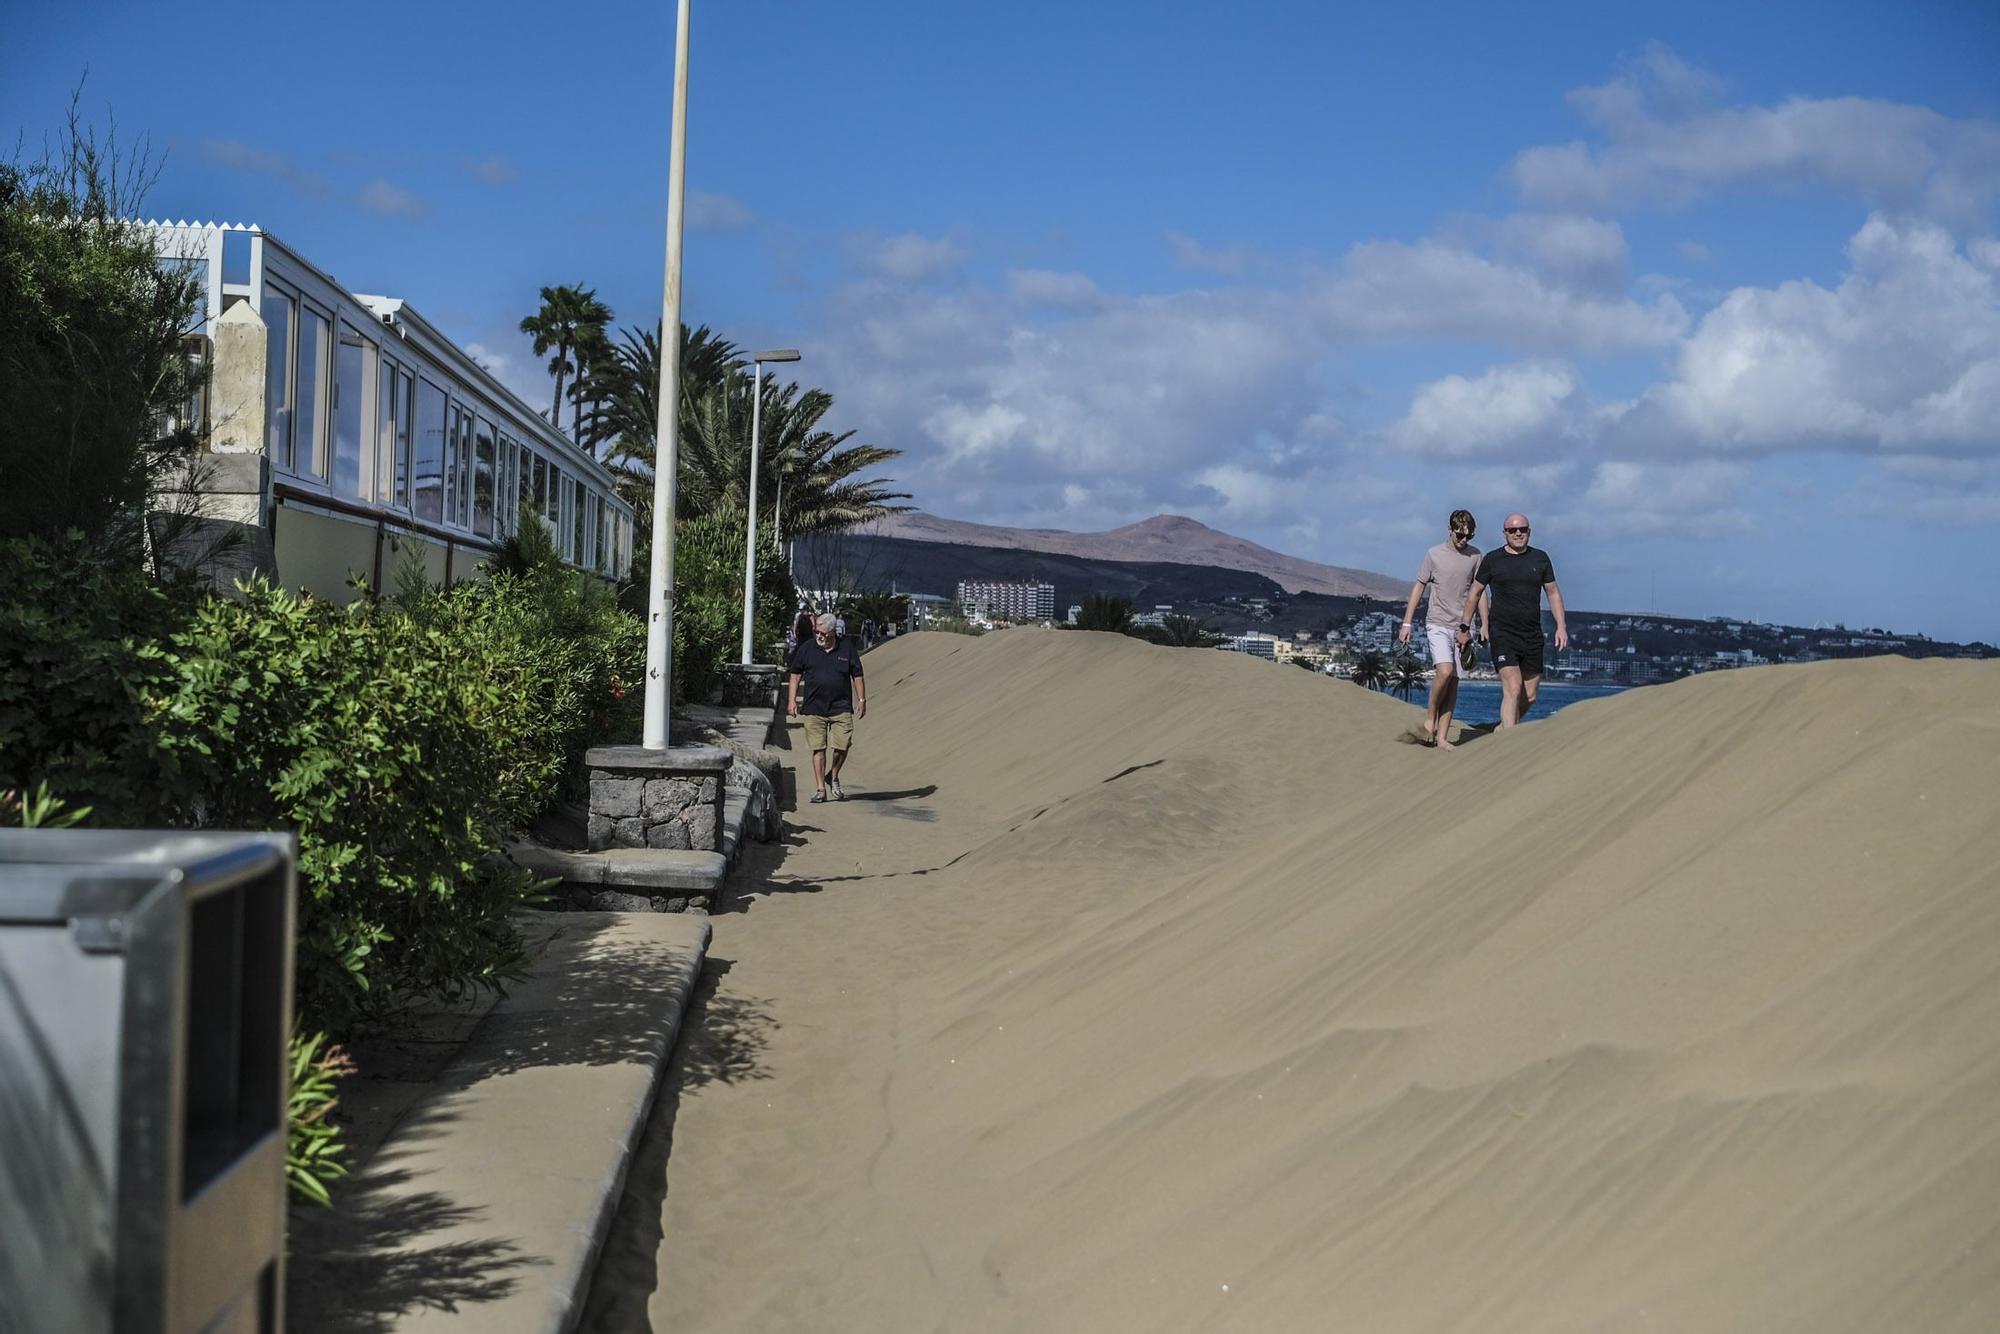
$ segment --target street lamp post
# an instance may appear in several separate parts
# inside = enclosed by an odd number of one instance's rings
[[[757,492],[760,469],[760,422],[762,366],[766,363],[797,362],[801,355],[796,349],[771,349],[753,355],[754,376],[753,383],[752,448],[748,497],[748,525],[746,541],[741,657],[742,664],[748,666],[753,660],[754,587],[757,533]]]
[[[690,0],[678,0],[665,266],[654,486],[653,531],[647,635],[647,671],[644,696],[643,747],[663,751],[669,744],[673,546],[678,486],[678,423],[680,348],[681,263],[685,208],[685,159]]]

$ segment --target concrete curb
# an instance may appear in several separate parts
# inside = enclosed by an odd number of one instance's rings
[[[401,1241],[400,1249],[413,1255],[475,1250],[494,1256],[495,1293],[488,1299],[401,1311],[386,1329],[507,1334],[567,1334],[575,1327],[640,1134],[674,1043],[711,935],[706,915],[654,913],[551,913],[552,935],[529,977],[494,1007],[435,1085],[434,1093],[390,1135],[363,1174],[373,1199],[392,1211],[399,1202],[437,1222]]]

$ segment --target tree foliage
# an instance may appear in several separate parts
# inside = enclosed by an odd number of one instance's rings
[[[853,431],[833,433],[821,425],[834,400],[824,391],[766,379],[759,414],[760,457],[757,489],[760,529],[775,537],[837,530],[906,508],[895,503],[909,497],[889,489],[887,481],[860,475],[899,456],[901,451],[852,442]],[[680,385],[678,507],[682,519],[728,508],[744,511],[749,496],[753,382],[739,348],[703,327],[682,328]],[[583,440],[599,449],[620,480],[620,491],[650,523],[658,419],[660,335],[627,328],[612,344],[583,391],[593,404],[583,426]]]
[[[1126,598],[1091,593],[1084,598],[1075,624],[1077,629],[1124,633],[1132,628],[1132,604]]]
[[[612,310],[596,297],[595,290],[575,284],[541,287],[539,309],[520,321],[519,331],[531,335],[536,356],[550,355],[547,367],[555,382],[549,421],[561,431],[561,411],[566,377],[579,376],[592,360],[602,356],[609,347],[606,331],[612,318]],[[573,413],[572,434],[581,439],[581,423]]]
[[[196,442],[185,420],[191,382],[183,340],[197,327],[203,275],[191,264],[161,264],[149,235],[132,222],[152,175],[144,150],[124,154],[79,121],[74,103],[60,141],[37,161],[0,164],[0,537],[33,536],[54,543],[73,530],[131,561],[140,558],[147,498],[168,471],[186,459]]]

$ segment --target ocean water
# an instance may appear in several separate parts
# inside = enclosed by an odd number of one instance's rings
[[[1461,682],[1453,722],[1469,725],[1498,723],[1501,691],[1497,681],[1466,680]],[[1569,705],[1587,699],[1601,698],[1639,687],[1613,684],[1591,685],[1545,683],[1540,688],[1535,706],[1528,719],[1529,723],[1548,717]],[[1426,703],[1427,695],[1412,694],[1411,701],[1421,707]]]

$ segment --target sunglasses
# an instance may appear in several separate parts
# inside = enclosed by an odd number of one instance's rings
[[[1502,530],[1508,534],[1527,534],[1532,530],[1526,526],[1508,526]]]

